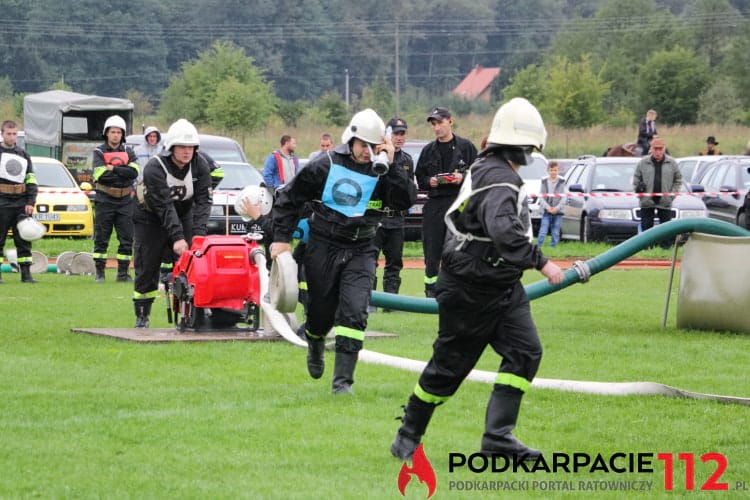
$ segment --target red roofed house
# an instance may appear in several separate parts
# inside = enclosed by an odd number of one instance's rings
[[[467,100],[481,100],[490,102],[491,83],[500,75],[501,68],[486,68],[479,66],[475,66],[472,70],[453,91],[453,93]]]

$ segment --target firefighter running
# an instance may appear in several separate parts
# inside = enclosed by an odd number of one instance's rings
[[[384,138],[385,126],[381,118],[370,108],[354,115],[342,135],[342,143],[332,151],[322,153],[309,163],[283,188],[278,191],[272,214],[274,225],[274,242],[271,247],[272,259],[291,249],[290,242],[297,226],[297,220],[307,202],[313,207],[309,220],[310,234],[304,258],[309,300],[305,334],[308,344],[307,365],[310,376],[319,379],[324,371],[325,337],[333,326],[335,337],[335,361],[332,388],[334,394],[351,394],[358,354],[364,343],[369,299],[375,276],[377,250],[373,240],[385,206],[395,210],[406,210],[415,202],[416,190],[403,168],[397,168],[392,164],[394,151],[392,143]],[[388,156],[383,160],[380,153]]]
[[[530,241],[527,233],[530,223],[527,201],[518,171],[531,162],[532,149],[542,150],[547,134],[539,111],[525,99],[515,97],[496,112],[489,135],[487,147],[471,167],[456,199],[447,212],[445,220],[449,232],[443,249],[442,264],[436,287],[439,317],[438,337],[433,346],[433,354],[408,401],[402,423],[391,446],[391,454],[403,460],[410,459],[419,444],[436,407],[449,400],[472,369],[488,345],[503,358],[486,410],[485,430],[481,443],[481,454],[513,456],[520,460],[532,460],[540,457],[540,452],[526,446],[512,434],[524,394],[530,387],[541,360],[542,348],[530,311],[530,304],[521,281],[523,270],[533,268],[541,271],[551,284],[560,284],[564,277],[560,268],[543,256],[540,249]]]

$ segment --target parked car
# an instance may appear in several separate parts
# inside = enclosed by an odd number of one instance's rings
[[[709,166],[698,180],[698,184],[704,189],[703,201],[707,207],[708,217],[736,224],[742,227],[747,227],[747,216],[744,203],[750,189],[750,156],[734,156],[720,159]]]
[[[567,196],[562,221],[562,239],[579,240],[583,242],[600,241],[619,243],[639,233],[640,211],[638,197],[628,193],[633,193],[632,178],[640,158],[583,156],[569,169],[566,179],[566,190]],[[673,219],[707,216],[706,206],[700,198],[695,196],[677,196],[672,204]],[[684,181],[681,191],[690,192],[690,185]]]
[[[242,148],[238,142],[228,137],[205,134],[199,134],[200,150],[204,151],[218,163],[225,162],[236,162],[247,163],[247,158]],[[128,146],[135,147],[143,143],[144,139],[142,134],[127,135],[126,142]]]
[[[39,189],[33,216],[37,220],[44,225],[47,231],[45,236],[90,237],[93,233],[93,214],[91,202],[85,192],[79,187],[70,171],[59,161],[53,158],[33,156],[32,162]]]
[[[237,215],[234,205],[238,195],[243,188],[249,185],[259,185],[263,180],[262,174],[253,166],[245,162],[236,162],[220,161],[219,163],[224,172],[224,177],[213,193],[213,201],[208,226],[208,234],[220,234],[225,235],[246,234],[245,224],[241,217]]]
[[[418,191],[417,196],[417,201],[413,206],[409,208],[405,220],[405,241],[420,241],[422,236],[422,216],[424,204],[427,202],[428,196],[426,191]],[[403,150],[412,156],[415,169],[422,149],[430,142],[423,140],[409,140],[404,143]]]
[[[542,214],[541,205],[541,197],[539,196],[541,189],[541,179],[547,175],[547,169],[548,161],[541,153],[532,152],[532,163],[521,167],[519,173],[523,180],[526,192],[528,196],[529,209],[531,218],[533,234],[537,235],[540,227]]]
[[[693,184],[697,183],[698,179],[702,178],[703,174],[707,168],[709,166],[720,159],[724,159],[728,156],[691,156],[687,157],[674,158],[676,159],[684,180]]]

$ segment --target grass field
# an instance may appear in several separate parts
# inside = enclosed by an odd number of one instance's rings
[[[41,274],[37,285],[20,284],[11,274],[0,287],[0,316],[3,320],[0,348],[0,498],[402,498],[396,484],[401,464],[387,452],[398,424],[396,420],[419,374],[361,362],[357,368],[354,398],[330,395],[331,353],[327,354],[328,369],[320,381],[311,380],[306,373],[303,350],[281,342],[182,343],[147,345],[71,333],[73,327],[129,327],[133,325],[132,286],[115,283],[113,270],[103,286],[88,277]],[[637,494],[644,498],[696,496],[741,497],[737,482],[750,484],[749,407],[658,396],[600,396],[533,388],[525,398],[516,434],[528,444],[552,452],[573,454],[653,453],[652,473],[611,473],[583,470],[576,473],[474,473],[465,468],[449,473],[449,453],[475,453],[483,430],[484,409],[491,387],[467,381],[450,402],[437,409],[423,444],[437,476],[436,498],[495,498],[507,495],[496,491],[457,491],[455,484],[472,485],[515,480],[529,489],[513,493],[520,498],[620,498]],[[675,328],[676,286],[666,330],[661,328],[668,270],[608,270],[584,285],[577,285],[531,303],[546,352],[538,377],[609,382],[654,381],[701,392],[750,397],[747,363],[750,337],[729,333],[682,331]],[[429,359],[438,317],[430,315],[378,312],[370,317],[370,330],[399,333],[398,338],[367,340],[367,349],[422,360]],[[698,492],[717,464],[700,462],[701,454],[718,451],[729,461],[718,482],[727,482],[730,492]],[[652,481],[650,490],[643,492],[581,491],[593,481]],[[664,465],[656,453],[675,454],[674,491],[664,492]],[[695,454],[695,491],[686,491],[684,461],[677,460],[677,453]],[[421,294],[421,270],[406,270],[402,293],[417,296]],[[406,490],[406,498],[426,498],[426,487],[413,479]],[[168,326],[159,300],[151,318],[154,327]],[[499,359],[487,352],[477,368],[496,371]],[[531,487],[533,481],[560,488],[569,480],[576,491],[552,491]],[[542,279],[538,272],[528,272],[526,282]]]

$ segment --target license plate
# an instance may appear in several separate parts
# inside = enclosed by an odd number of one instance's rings
[[[246,234],[247,232],[246,227],[244,223],[231,223],[230,226],[230,234]]]
[[[408,213],[412,215],[417,215],[422,214],[423,210],[423,205],[419,204],[418,205],[414,205],[408,209]]]
[[[60,218],[59,214],[53,213],[36,213],[32,216],[38,221],[42,221],[55,222],[60,220]]]

